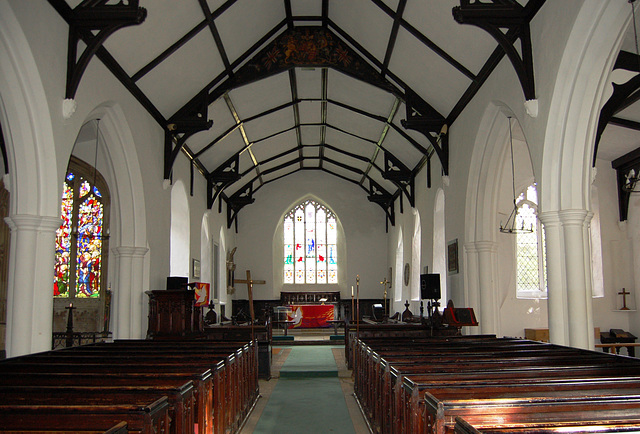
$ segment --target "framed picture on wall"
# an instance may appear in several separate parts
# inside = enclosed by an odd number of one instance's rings
[[[201,267],[200,260],[194,259],[192,259],[192,274],[194,278],[200,278],[200,271]]]
[[[448,275],[457,274],[459,269],[458,262],[458,241],[459,240],[455,239],[447,243],[447,259]]]

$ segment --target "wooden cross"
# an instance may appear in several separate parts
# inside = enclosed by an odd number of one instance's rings
[[[251,323],[253,324],[255,320],[254,308],[253,303],[253,284],[266,284],[266,281],[262,280],[251,280],[251,274],[250,270],[246,270],[246,274],[247,278],[246,280],[241,280],[235,279],[233,283],[243,283],[247,284],[250,308]]]
[[[630,295],[630,292],[626,292],[626,290],[624,287],[623,290],[617,294],[624,296],[623,297],[623,305],[621,309],[619,310],[629,310],[629,309],[626,305],[626,295]]]

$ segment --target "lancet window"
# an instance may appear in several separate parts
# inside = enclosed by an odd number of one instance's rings
[[[104,277],[106,273],[106,252],[108,252],[108,239],[109,193],[106,183],[97,170],[72,156],[63,186],[60,217],[62,222],[56,232],[55,245],[55,263],[53,287],[54,298],[97,298],[101,296]]]
[[[337,249],[337,219],[333,212],[326,207],[312,200],[306,200],[287,213],[284,218],[284,284],[333,284],[338,283]]]
[[[516,200],[518,211],[516,218],[516,227],[532,228],[533,232],[518,233],[516,240],[516,285],[518,297],[525,298],[545,298],[547,293],[546,276],[546,264],[544,231],[537,215],[537,193],[535,182],[527,188]]]

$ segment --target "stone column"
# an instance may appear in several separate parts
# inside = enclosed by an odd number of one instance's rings
[[[142,338],[146,330],[146,324],[143,324],[142,313],[142,305],[144,292],[142,287],[143,279],[143,260],[148,248],[121,246],[113,249],[116,259],[117,268],[116,271],[118,285],[115,289],[113,295],[116,300],[117,311],[116,320],[114,328],[114,337],[121,339]]]
[[[560,221],[559,215],[557,211],[539,213],[539,219],[544,224],[546,251],[547,277],[548,301],[548,323],[550,338],[550,342],[559,345],[569,345],[567,296],[566,291],[564,273],[563,241],[562,228]]]
[[[480,241],[475,243],[478,253],[479,288],[481,312],[482,321],[479,321],[481,334],[498,334],[500,329],[500,314],[496,305],[497,294],[496,281],[496,267],[497,243],[492,241]]]
[[[467,307],[470,307],[476,310],[479,316],[480,312],[479,293],[479,279],[478,256],[478,250],[475,242],[471,242],[469,243],[465,243],[464,247],[465,251],[465,263],[466,287],[465,302]],[[447,300],[443,300],[446,306]]]
[[[6,348],[8,358],[51,349],[53,325],[53,281],[55,250],[55,232],[61,222],[60,218],[29,215],[13,215],[5,219],[11,230],[11,240],[7,295],[7,339]]]
[[[573,347],[589,349],[589,335],[594,332],[588,330],[589,319],[588,314],[591,308],[587,306],[591,301],[590,286],[587,282],[586,276],[590,266],[586,262],[585,250],[589,245],[585,237],[584,227],[586,223],[587,210],[564,210],[559,212],[560,219],[562,223],[564,239],[564,254],[566,274],[566,279],[565,283],[567,290],[569,345]]]

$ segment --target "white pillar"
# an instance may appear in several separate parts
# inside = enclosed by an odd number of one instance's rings
[[[539,218],[544,226],[545,235],[547,274],[548,304],[548,322],[550,342],[559,345],[569,345],[568,318],[568,309],[564,273],[564,260],[563,255],[564,245],[561,225],[559,216],[557,211],[543,212],[539,214]]]
[[[475,243],[471,242],[464,244],[465,256],[465,263],[464,268],[466,277],[465,294],[465,306],[470,307],[474,309],[478,317],[480,317],[479,288],[478,250]],[[470,334],[478,334],[479,332],[478,327],[469,327],[464,331]],[[442,301],[446,306],[447,299]]]
[[[583,238],[585,247],[583,251],[585,256],[584,260],[585,268],[585,295],[587,322],[587,326],[588,348],[594,350],[595,348],[595,337],[593,317],[593,279],[591,245],[591,238],[589,229],[594,213],[592,212],[588,212],[585,218],[583,226]]]
[[[478,263],[481,315],[481,320],[479,320],[480,330],[482,334],[499,334],[499,318],[500,314],[496,304],[498,290],[496,286],[496,267],[497,243],[492,241],[480,241],[475,243],[478,251]]]
[[[59,218],[28,215],[12,215],[5,219],[11,230],[11,240],[7,295],[7,314],[6,347],[8,357],[12,357],[50,350],[52,346],[53,318],[53,280],[55,249],[55,232],[61,222]]]
[[[567,289],[569,341],[569,346],[580,348],[590,348],[588,335],[594,333],[588,331],[589,320],[588,315],[590,308],[586,307],[591,302],[590,293],[588,298],[586,292],[591,285],[587,285],[586,277],[588,268],[586,261],[585,249],[589,246],[584,237],[584,230],[587,214],[587,210],[565,210],[558,212],[563,226],[564,242],[564,252],[566,275],[565,285]]]
[[[146,324],[143,324],[142,314],[143,290],[143,279],[144,257],[148,249],[136,247],[121,246],[113,249],[116,259],[117,267],[116,272],[118,285],[115,289],[113,295],[116,301],[117,310],[117,314],[115,318],[114,337],[121,339],[142,338],[146,330]]]

